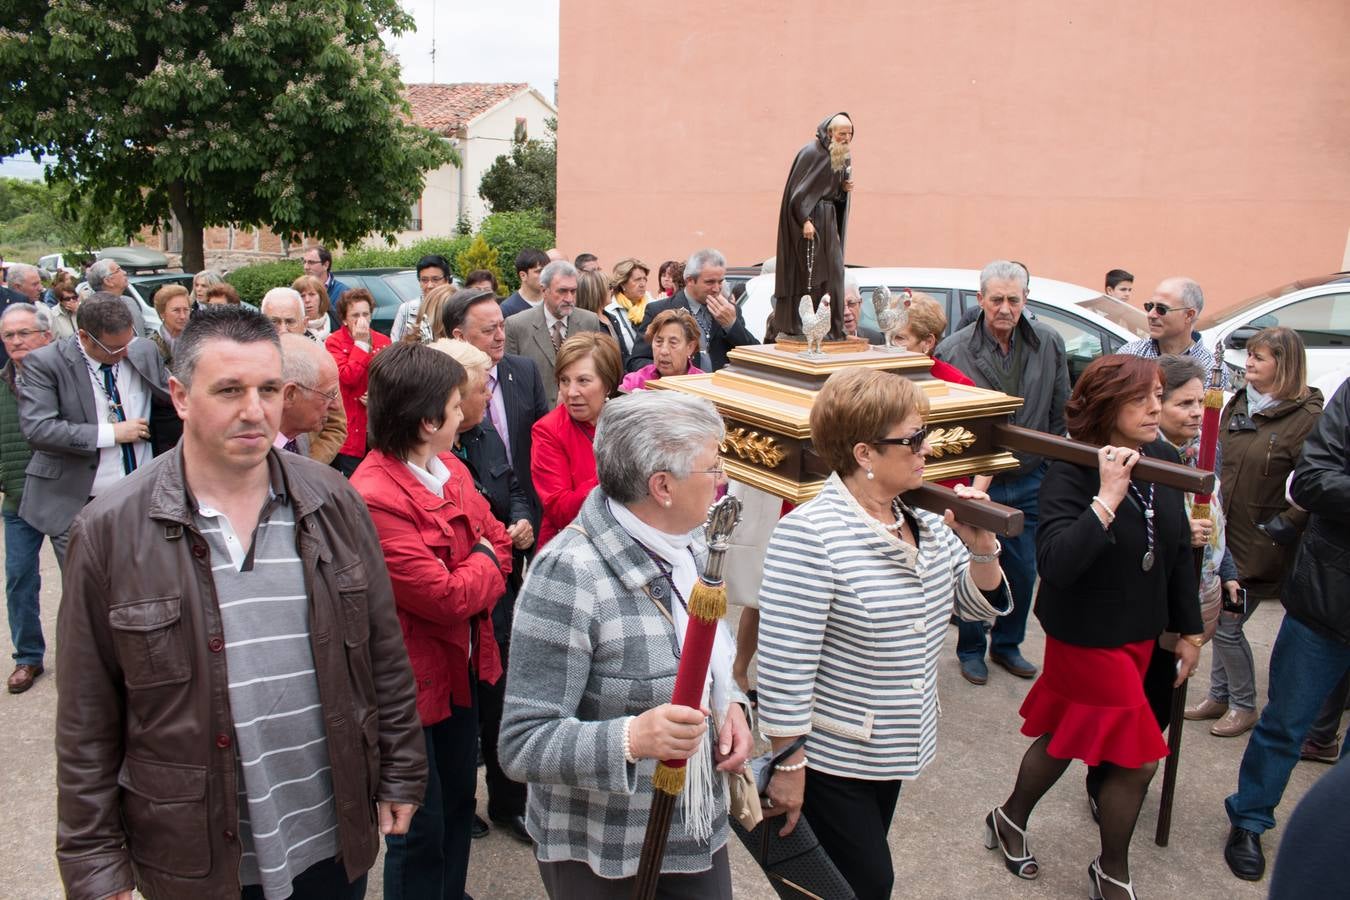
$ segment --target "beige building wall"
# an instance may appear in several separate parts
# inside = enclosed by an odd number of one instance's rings
[[[1019,0],[878,0],[760,3],[702,0],[673,4],[564,0],[561,10],[559,177],[559,246],[570,255],[589,249],[607,263],[633,253],[654,264],[709,244],[724,249],[733,265],[757,262],[773,254],[780,193],[793,156],[825,115],[845,109],[855,118],[855,192],[847,242],[848,261],[856,264],[977,267],[999,256],[1023,259],[1035,274],[1098,287],[1110,267],[1133,270],[1146,294],[1162,276],[1185,273],[1198,278],[1216,308],[1295,278],[1332,271],[1344,264],[1350,220],[1350,4],[1343,0],[1299,0],[1268,4]]]
[[[476,227],[489,212],[478,192],[482,176],[499,156],[510,152],[517,116],[526,119],[527,135],[532,139],[546,138],[545,120],[557,115],[556,109],[532,88],[486,111],[468,123],[465,137],[448,139],[460,154],[463,168],[444,166],[428,174],[421,202],[422,228],[418,231],[408,231],[398,234],[398,244],[405,245],[425,237],[451,235],[454,231],[461,206],[461,196],[472,227]]]

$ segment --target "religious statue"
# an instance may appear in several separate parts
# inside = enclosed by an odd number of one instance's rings
[[[850,193],[853,187],[850,145],[855,130],[846,112],[827,117],[817,128],[815,139],[798,151],[785,185],[778,224],[773,332],[769,337],[803,335],[798,303],[807,294],[817,303],[827,292],[832,300],[829,339],[845,339],[844,324],[844,244]]]

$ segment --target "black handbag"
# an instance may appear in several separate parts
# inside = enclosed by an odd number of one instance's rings
[[[761,868],[778,895],[785,900],[802,900],[807,897],[816,900],[856,900],[855,894],[820,844],[804,816],[800,817],[793,832],[785,838],[778,835],[784,820],[780,817],[765,818],[755,829],[747,830],[733,818],[730,822],[732,829]],[[765,798],[769,781],[776,766],[804,745],[806,738],[802,736],[776,755],[766,754],[752,761],[760,796]]]

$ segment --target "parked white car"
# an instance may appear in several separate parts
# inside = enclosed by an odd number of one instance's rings
[[[1239,378],[1245,367],[1247,341],[1263,328],[1281,325],[1297,330],[1305,345],[1309,382],[1331,391],[1345,379],[1345,371],[1350,365],[1350,272],[1339,273],[1295,281],[1251,298],[1233,307],[1203,315],[1198,322],[1206,346],[1211,348],[1222,341],[1226,363]]]
[[[1127,342],[1147,335],[1147,318],[1142,311],[1093,289],[1066,282],[1033,276],[1029,284],[1027,313],[1062,334],[1068,352],[1071,378],[1075,381],[1083,369],[1098,356],[1115,352]],[[930,295],[944,307],[948,321],[948,334],[955,330],[965,312],[978,306],[979,270],[938,268],[853,268],[848,271],[857,280],[863,300],[860,325],[874,330],[876,326],[874,311],[870,301],[872,292],[883,283],[895,294],[905,288]],[[769,273],[750,279],[741,307],[748,329],[762,341],[772,307],[774,276]]]

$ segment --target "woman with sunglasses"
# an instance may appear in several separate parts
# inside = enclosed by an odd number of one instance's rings
[[[797,746],[777,767],[769,784],[766,816],[785,815],[782,829],[789,834],[803,817],[860,900],[891,897],[894,878],[887,836],[903,779],[913,779],[936,754],[937,668],[949,619],[991,620],[1012,610],[1012,599],[998,561],[999,547],[995,534],[906,506],[898,496],[924,483],[927,398],[913,381],[871,369],[852,368],[830,376],[812,407],[810,423],[813,447],[833,470],[817,497],[781,518],[769,542],[760,594],[758,693],[761,730],[779,752]],[[983,493],[964,486],[955,489],[964,497],[987,499]]]
[[[1052,461],[1042,487],[1036,545],[1039,583],[1034,610],[1046,633],[1045,666],[1021,707],[1022,733],[1034,740],[1022,758],[1013,793],[985,818],[986,846],[1001,851],[1006,869],[1023,879],[1035,879],[1041,871],[1027,841],[1028,820],[1039,801],[1077,758],[1102,772],[1097,798],[1101,851],[1088,868],[1090,898],[1135,898],[1129,867],[1129,848],[1139,812],[1159,760],[1168,754],[1145,681],[1161,633],[1177,632],[1173,685],[1178,685],[1194,671],[1203,639],[1190,524],[1181,491],[1132,478],[1133,467],[1143,455],[1179,462],[1178,453],[1158,438],[1164,384],[1156,360],[1113,354],[1098,359],[1084,369],[1064,412],[1071,437],[1100,446],[1095,467]]]
[[[1322,392],[1307,387],[1304,345],[1297,332],[1284,326],[1261,330],[1247,342],[1246,385],[1232,396],[1220,420],[1222,502],[1226,523],[1226,541],[1238,571],[1238,581],[1245,594],[1245,601],[1222,608],[1213,641],[1214,653],[1209,693],[1203,702],[1186,710],[1187,719],[1215,719],[1211,734],[1222,737],[1237,737],[1252,729],[1258,718],[1253,652],[1242,628],[1261,600],[1278,599],[1280,586],[1291,565],[1304,517],[1286,499],[1286,482],[1323,407]]]

